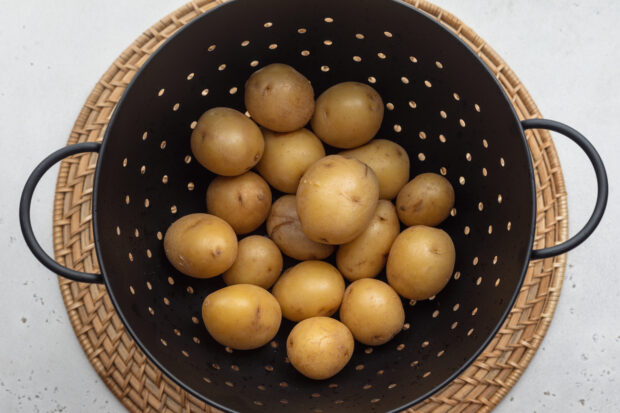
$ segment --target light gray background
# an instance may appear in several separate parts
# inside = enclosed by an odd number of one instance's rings
[[[90,366],[76,339],[63,306],[56,277],[36,262],[27,250],[20,233],[17,216],[18,197],[29,172],[45,156],[64,145],[77,114],[98,78],[127,45],[157,20],[183,4],[183,0],[109,0],[102,2],[78,0],[0,0],[0,233],[0,412],[71,412],[94,411],[116,412],[124,409]],[[543,344],[525,374],[496,410],[500,413],[513,412],[620,411],[620,296],[617,241],[620,213],[617,185],[620,180],[620,146],[618,142],[620,109],[620,2],[612,0],[519,0],[485,1],[435,0],[440,5],[458,16],[494,47],[521,78],[546,117],[567,122],[590,138],[605,160],[612,186],[607,214],[600,228],[586,244],[569,254],[566,278],[556,315]],[[585,156],[568,140],[555,136],[569,193],[570,226],[572,235],[586,221],[595,201],[594,175]],[[45,176],[35,194],[32,211],[34,227],[42,245],[52,252],[51,232],[53,192],[57,172],[56,168]]]

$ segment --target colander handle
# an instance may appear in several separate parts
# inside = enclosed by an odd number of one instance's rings
[[[19,214],[21,230],[27,245],[36,258],[46,267],[57,274],[69,279],[76,281],[92,283],[103,283],[103,278],[101,274],[94,274],[77,271],[63,266],[58,263],[45,252],[37,241],[33,232],[30,215],[31,202],[35,188],[43,175],[53,165],[67,157],[75,154],[87,152],[99,152],[101,144],[94,142],[88,142],[67,146],[53,153],[43,160],[33,171],[25,184],[20,201]]]
[[[545,119],[529,119],[521,122],[523,130],[532,129],[545,129],[557,132],[567,137],[573,141],[586,153],[592,164],[595,172],[597,183],[597,198],[594,210],[588,221],[582,229],[575,235],[566,241],[558,245],[551,247],[538,250],[531,250],[530,259],[541,259],[556,256],[567,252],[578,246],[590,236],[599,224],[606,208],[608,197],[608,183],[606,171],[603,162],[598,153],[591,143],[580,133],[574,129],[562,123],[556,121]]]

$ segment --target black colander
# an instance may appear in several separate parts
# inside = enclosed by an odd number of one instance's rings
[[[575,247],[592,232],[600,220],[608,197],[605,170],[597,153],[581,134],[559,123],[540,119],[520,122],[501,86],[474,52],[449,30],[409,5],[394,0],[233,0],[204,14],[175,34],[142,66],[118,105],[102,142],[71,145],[51,155],[38,166],[26,184],[19,213],[25,238],[36,257],[54,272],[74,280],[105,283],[117,311],[134,340],[157,366],[192,394],[226,411],[323,411],[390,411],[405,408],[429,396],[462,372],[486,346],[504,320],[518,292],[529,260],[557,255]],[[355,354],[343,371],[327,381],[311,381],[295,371],[286,358],[285,340],[293,324],[285,321],[274,341],[259,350],[237,351],[222,347],[209,336],[201,321],[201,302],[207,294],[224,285],[220,278],[200,280],[181,275],[164,258],[162,235],[173,221],[188,213],[205,212],[205,191],[213,176],[192,158],[189,137],[199,115],[213,106],[229,106],[245,112],[242,86],[253,71],[274,61],[290,64],[310,79],[317,95],[339,81],[369,82],[386,101],[385,119],[377,137],[395,141],[407,149],[411,162],[411,176],[428,171],[444,174],[456,189],[456,206],[442,226],[451,236],[458,251],[453,279],[437,297],[421,302],[406,302],[406,327],[390,343],[372,348],[357,343]],[[62,267],[44,253],[33,236],[29,215],[31,197],[38,180],[51,165],[69,155],[89,151],[100,152],[95,177],[93,210],[94,236],[102,275],[86,274]],[[543,128],[558,131],[578,143],[592,160],[598,181],[598,197],[595,211],[585,228],[565,244],[539,251],[531,251],[535,229],[535,181],[524,129]]]

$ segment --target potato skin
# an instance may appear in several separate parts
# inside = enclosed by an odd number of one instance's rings
[[[223,280],[227,285],[242,284],[252,284],[267,289],[273,285],[282,271],[283,263],[282,255],[276,244],[270,239],[266,237],[257,235],[253,235],[242,239],[238,244],[238,252],[237,257],[233,264],[222,276]]]
[[[164,239],[164,250],[169,261],[176,269],[184,274],[197,278],[209,278],[217,276],[227,270],[233,263],[237,255],[237,239],[233,229],[223,220],[213,215],[199,213],[195,213],[180,218],[171,225],[166,232]]]
[[[237,284],[220,289],[208,295],[203,302],[202,309],[202,315],[205,326],[210,334],[218,343],[236,350],[245,350],[254,349],[262,346],[274,338],[277,333],[281,323],[281,311],[277,300],[266,290],[258,286],[247,284]]]
[[[421,300],[429,298],[439,293],[446,285],[451,277],[455,261],[455,248],[450,236],[443,230],[426,226],[418,225],[409,228],[402,232],[395,240],[389,253],[386,270],[388,283],[399,294],[407,299]]]
[[[206,195],[206,204],[208,212],[225,220],[231,225],[237,234],[245,234],[253,231],[259,227],[268,216],[272,199],[271,191],[268,185],[259,175],[251,171],[235,177],[218,177],[212,180],[208,187]]]
[[[395,208],[389,200],[379,200],[374,216],[367,227],[360,235],[350,242],[339,246],[336,257],[337,267],[345,278],[350,281],[377,276],[385,266],[390,249],[394,240],[400,232],[400,223]]]
[[[237,176],[249,170],[257,164],[263,155],[264,141],[262,134],[258,126],[243,114],[233,109],[221,107],[216,107],[207,111],[199,118],[198,122],[191,135],[191,150],[198,162],[211,172],[224,176]]]
[[[317,136],[326,143],[338,148],[353,148],[365,144],[373,138],[380,128],[384,113],[383,101],[378,93],[371,87],[365,84],[356,82],[344,82],[335,85],[324,91],[317,99],[314,114],[311,121],[312,129]]]
[[[332,315],[337,311],[341,303],[345,288],[344,280],[336,268],[324,261],[304,261],[286,270],[274,285],[272,292],[280,304],[284,318],[297,322],[311,317]]]
[[[271,130],[279,132],[290,132],[304,127],[310,119],[314,111],[314,91],[310,82],[307,78],[287,64],[274,63],[257,70],[247,80],[245,86],[245,105],[252,118],[261,125]]]
[[[314,163],[306,172],[301,179],[297,192],[297,210],[303,231],[308,237],[314,241],[327,244],[343,244],[351,241],[364,231],[374,214],[378,202],[379,188],[378,182],[375,174],[368,166],[353,158],[347,158],[337,155],[330,155]]]
[[[438,225],[448,217],[455,201],[455,195],[453,187],[447,179],[440,175],[433,173],[424,173],[417,176],[403,187],[399,193],[396,202],[397,211],[400,219],[406,226],[421,225],[434,226]]]
[[[280,133],[263,130],[265,141],[265,150],[261,161],[257,164],[256,169],[271,186],[282,192],[295,194],[301,177],[312,164],[326,155],[322,142],[308,129],[300,129],[292,132]]]
[[[325,259],[333,253],[335,246],[323,244],[311,240],[303,231],[297,213],[297,206],[296,196],[292,195],[284,195],[273,203],[266,225],[268,235],[278,246],[284,254],[290,257],[301,261]]]
[[[400,297],[387,283],[374,279],[360,279],[349,285],[345,292],[340,310],[340,319],[350,330],[356,339],[364,344],[374,346],[381,345],[389,341],[402,330],[405,318],[405,312]]]
[[[380,199],[386,199],[390,200],[395,198],[403,186],[409,181],[410,173],[410,162],[408,154],[401,146],[394,142],[382,139],[375,139],[367,144],[357,148],[341,152],[340,155],[347,157],[353,157],[368,165],[376,173],[379,184],[380,191],[379,195]]]
[[[294,368],[306,377],[316,380],[323,380],[332,377],[344,368],[351,358],[354,350],[354,340],[350,331],[343,323],[328,317],[313,317],[298,323],[291,331],[287,340],[287,356]]]

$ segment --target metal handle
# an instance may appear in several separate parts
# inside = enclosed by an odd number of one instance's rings
[[[551,247],[538,250],[531,250],[530,259],[539,259],[551,257],[559,255],[571,250],[579,245],[589,237],[599,224],[606,208],[608,196],[608,181],[604,165],[597,151],[587,139],[580,133],[574,129],[566,125],[556,121],[545,119],[529,119],[521,122],[523,130],[532,129],[545,129],[557,132],[567,137],[576,143],[586,154],[590,160],[594,169],[597,181],[597,198],[594,210],[590,218],[583,228],[574,236],[561,244]]]
[[[102,283],[103,281],[101,274],[93,274],[77,271],[63,266],[59,264],[44,251],[37,241],[33,232],[30,216],[30,210],[33,193],[37,185],[41,178],[48,169],[56,163],[69,156],[80,153],[87,152],[99,152],[101,144],[94,142],[88,142],[68,146],[56,151],[43,160],[33,171],[25,184],[20,201],[19,214],[21,230],[27,245],[36,258],[45,266],[52,271],[66,278],[76,281],[92,283]]]

